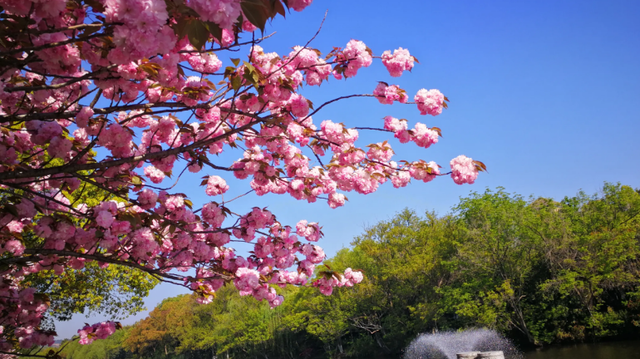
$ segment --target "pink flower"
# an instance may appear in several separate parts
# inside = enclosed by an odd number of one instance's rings
[[[113,215],[108,211],[104,210],[105,211],[100,211],[96,216],[96,223],[100,226],[104,228],[109,228],[115,219]]]
[[[376,88],[374,89],[373,94],[377,98],[380,103],[385,104],[393,104],[394,101],[397,101],[401,103],[406,103],[408,100],[408,96],[405,91],[401,89],[396,85],[392,85],[390,86],[383,82],[379,82]]]
[[[216,246],[221,247],[229,243],[230,241],[230,235],[224,232],[217,232],[208,235],[207,238],[212,244]]]
[[[399,171],[393,176],[391,178],[392,183],[395,188],[399,188],[407,186],[411,179],[411,175],[410,175],[409,171],[403,170]]]
[[[328,80],[328,77],[332,74],[332,70],[331,65],[327,64],[324,59],[318,58],[316,65],[304,71],[306,76],[305,80],[307,84],[312,86],[321,84],[323,80]]]
[[[384,65],[385,65],[391,76],[396,77],[401,76],[404,70],[410,71],[414,65],[414,58],[410,54],[408,50],[401,48],[394,50],[393,56],[389,50],[385,51],[382,55],[382,61]]]
[[[384,128],[387,130],[397,133],[408,129],[407,120],[400,120],[391,116],[386,116],[384,119]]]
[[[292,52],[287,56],[290,62],[290,66],[294,68],[308,68],[317,64],[318,58],[318,54],[313,50],[299,46],[295,46]]]
[[[363,67],[367,67],[371,65],[372,61],[372,57],[370,51],[367,47],[362,41],[355,40],[351,39],[343,51],[343,59],[347,64],[347,68],[344,72],[345,77],[352,77],[356,75],[358,70]]]
[[[288,108],[294,116],[299,118],[306,116],[309,112],[309,104],[306,98],[301,95],[297,94],[293,94],[289,100]]]
[[[335,208],[340,207],[344,205],[346,199],[345,195],[338,193],[334,192],[329,195],[329,199],[328,203],[331,208]]]
[[[61,137],[54,137],[51,141],[48,148],[48,152],[51,157],[58,158],[65,158],[71,149],[72,145],[71,141],[65,138]]]
[[[257,29],[257,27],[247,20],[244,20],[242,24],[242,27],[243,31],[250,32],[256,31]]]
[[[34,301],[35,297],[34,296],[36,290],[34,289],[36,288],[27,288],[20,291],[20,296],[21,300],[25,301],[30,303]]]
[[[367,153],[367,157],[373,160],[381,161],[386,162],[390,160],[394,153],[390,145],[386,142],[378,142],[380,143],[370,145],[370,149]]]
[[[466,183],[473,184],[478,175],[478,170],[475,164],[472,159],[467,157],[463,155],[459,155],[459,156],[451,160],[450,165],[452,169],[451,176],[455,183],[460,185]]]
[[[80,337],[79,344],[85,345],[90,344],[96,339],[105,339],[111,335],[116,332],[116,324],[113,322],[100,322],[102,323],[97,323],[90,326],[88,325],[77,331]]]
[[[277,295],[274,299],[269,301],[270,306],[272,309],[282,304],[284,300],[284,297],[281,295]]]
[[[194,70],[198,72],[213,73],[217,72],[221,67],[222,63],[215,54],[211,53],[204,53],[202,54],[192,54],[188,59],[189,64],[193,67]]]
[[[152,166],[149,166],[144,169],[144,173],[153,183],[157,184],[162,182],[165,177],[165,173],[155,167],[151,165]]]
[[[94,112],[92,108],[88,107],[83,107],[76,116],[76,125],[80,128],[86,128],[88,125],[88,120],[93,116]]]
[[[164,206],[166,207],[168,211],[173,212],[177,211],[185,207],[185,205],[184,198],[180,195],[177,195],[173,196],[168,196],[164,202]]]
[[[103,323],[99,323],[95,329],[95,334],[98,339],[105,339],[111,335],[116,332],[116,327],[114,322],[101,322]]]
[[[150,209],[155,207],[157,202],[158,196],[156,193],[149,189],[145,189],[138,194],[138,202],[141,208],[146,209]]]
[[[11,239],[4,244],[4,250],[9,252],[10,253],[15,256],[19,256],[23,254],[25,249],[24,245],[19,241],[15,239]]]
[[[21,222],[14,220],[13,220],[6,225],[8,230],[13,233],[18,233],[22,232],[23,226],[24,226]]]
[[[207,21],[211,21],[217,24],[224,29],[230,29],[241,14],[240,0],[190,0],[188,4],[192,8],[198,13],[203,20]]]
[[[207,182],[207,187],[205,191],[208,196],[214,196],[222,194],[226,192],[229,188],[225,180],[218,176],[210,176]]]
[[[202,215],[204,220],[208,223],[216,228],[220,227],[225,218],[225,216],[220,207],[214,202],[211,202],[204,205],[202,209]]]
[[[415,103],[416,102],[421,115],[429,114],[435,116],[440,114],[444,105],[444,96],[439,90],[435,89],[430,90],[422,89],[417,92],[414,98]]]
[[[419,161],[419,162],[412,164],[411,168],[410,168],[409,172],[413,178],[417,180],[421,180],[426,183],[432,181],[436,176],[440,174],[439,166],[433,161],[426,163],[423,161]]]
[[[288,3],[289,7],[296,11],[300,12],[301,11],[311,4],[313,0],[289,0]]]
[[[302,220],[297,223],[296,228],[296,233],[300,236],[304,237],[308,240],[314,242],[318,241],[322,235],[319,225],[316,223],[309,223],[305,220]]]
[[[438,138],[439,134],[435,131],[428,128],[423,123],[417,123],[413,131],[412,135],[412,139],[419,147],[427,148],[434,144],[438,142]]]
[[[396,118],[387,115],[384,119],[385,121],[384,128],[394,132],[394,137],[398,139],[402,143],[407,143],[411,138],[409,131],[406,129],[408,128],[407,121],[403,119],[400,120]]]
[[[344,273],[344,278],[347,279],[347,286],[352,286],[353,284],[357,284],[361,282],[364,278],[363,273],[360,271],[354,271],[350,268],[347,268]]]
[[[325,258],[325,254],[322,248],[318,246],[309,244],[306,244],[302,247],[306,247],[303,250],[304,254],[306,255],[306,259],[315,264],[321,263]]]
[[[238,290],[243,291],[248,291],[252,290],[256,288],[260,285],[260,275],[258,271],[247,268],[238,268],[235,273],[236,277],[234,283]]]
[[[92,343],[95,339],[95,335],[93,335],[94,327],[88,325],[77,331],[80,337],[79,344],[84,345],[86,345]]]
[[[19,215],[23,218],[30,218],[34,217],[37,213],[34,206],[33,202],[27,199],[23,199],[20,203],[16,205],[17,210]]]

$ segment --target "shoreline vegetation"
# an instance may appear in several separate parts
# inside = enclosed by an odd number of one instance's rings
[[[447,216],[428,212],[423,216],[406,209],[389,220],[378,223],[353,240],[351,248],[343,249],[318,270],[318,275],[351,267],[364,270],[366,280],[352,288],[336,288],[332,296],[325,296],[312,288],[288,286],[277,290],[287,298],[282,306],[271,310],[267,304],[239,294],[227,287],[221,289],[211,304],[199,305],[191,295],[184,295],[166,299],[143,320],[119,330],[111,337],[83,346],[74,341],[66,344],[61,356],[70,359],[172,358],[176,359],[221,358],[397,358],[417,334],[468,328],[488,328],[497,330],[523,349],[567,343],[636,338],[640,331],[640,192],[628,186],[606,183],[598,194],[588,196],[584,191],[560,201],[544,198],[524,198],[500,188],[463,197]]]

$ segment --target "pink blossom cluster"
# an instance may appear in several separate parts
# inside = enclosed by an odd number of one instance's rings
[[[391,76],[396,77],[400,77],[403,71],[409,71],[413,68],[414,64],[414,57],[410,55],[409,51],[407,49],[399,48],[394,50],[393,54],[388,50],[382,53],[382,62],[389,72]]]
[[[198,52],[189,42],[181,41],[177,44],[181,47],[180,60],[187,61],[192,68],[197,72],[205,74],[212,74],[218,71],[222,67],[222,62],[218,58],[216,54],[209,52]]]
[[[408,126],[407,121],[403,119],[399,119],[389,116],[385,117],[384,128],[389,131],[394,132],[394,136],[402,143],[406,143],[412,141],[421,147],[427,148],[438,142],[439,132],[433,129],[430,129],[421,123],[417,123],[414,129],[408,131]]]
[[[438,136],[439,136],[438,132],[428,128],[427,126],[421,123],[417,123],[411,134],[412,139],[419,147],[427,148],[434,144],[438,142]]]
[[[137,201],[140,208],[145,209],[151,209],[155,207],[157,202],[158,196],[156,193],[149,189],[145,189],[145,190],[139,192],[138,195]]]
[[[311,4],[313,0],[289,0],[289,6],[296,11],[300,12],[301,11]]]
[[[302,220],[297,223],[296,228],[296,233],[301,236],[310,241],[316,242],[320,239],[321,235],[320,226],[316,223],[309,223],[305,220]]]
[[[113,41],[116,46],[109,54],[108,58],[112,63],[122,64],[160,53],[168,53],[174,45],[176,41],[175,35],[171,28],[166,24],[169,17],[165,2],[161,0],[104,0],[106,21],[112,23],[124,23],[115,27]]]
[[[78,329],[79,338],[80,336],[79,343],[82,344],[88,344],[92,343],[95,339],[104,339],[115,333],[116,329],[116,323],[114,322],[108,321],[86,326],[79,330]]]
[[[60,16],[64,11],[66,7],[66,1],[62,0],[52,0],[48,1],[38,0],[2,0],[0,4],[5,10],[13,14],[24,16],[29,14],[30,10],[33,8],[36,17],[46,19],[54,19]]]
[[[296,46],[285,60],[286,66],[290,72],[295,69],[304,71],[305,82],[309,85],[320,85],[322,81],[327,80],[332,72],[332,68],[325,60],[318,56],[319,51],[312,49]]]
[[[411,177],[417,180],[421,180],[426,183],[432,181],[436,176],[440,175],[440,166],[433,161],[428,162],[422,161],[417,161],[411,165],[411,167],[409,170]]]
[[[207,185],[205,193],[210,196],[214,196],[222,194],[226,192],[229,188],[225,180],[218,176],[210,176],[207,181]]]
[[[473,184],[478,176],[478,169],[476,165],[472,159],[467,157],[463,155],[459,155],[459,156],[451,160],[450,165],[452,170],[450,175],[456,184]]]
[[[364,277],[361,271],[355,271],[350,268],[347,268],[342,276],[337,276],[334,274],[330,275],[326,275],[317,280],[313,282],[313,285],[318,288],[321,293],[328,296],[332,294],[334,287],[344,287],[342,286],[350,287],[361,282],[364,278]]]
[[[382,162],[386,162],[390,161],[394,153],[389,143],[385,142],[380,142],[375,144],[369,145],[370,149],[367,153],[367,157],[373,160],[381,161]]]
[[[342,53],[337,56],[337,61],[342,62],[347,65],[344,71],[344,77],[351,77],[355,76],[360,68],[370,66],[372,62],[372,57],[371,50],[361,41],[351,39],[348,43]]]
[[[215,202],[211,202],[204,205],[202,209],[202,216],[205,221],[210,225],[216,228],[220,227],[226,216],[225,216],[222,208]],[[219,246],[221,246],[227,243],[223,243]]]
[[[224,29],[230,29],[237,19],[241,14],[240,0],[189,0],[188,5],[196,11],[206,21],[214,22]]]
[[[415,101],[422,116],[423,115],[429,114],[435,116],[441,114],[444,104],[445,99],[443,94],[439,90],[433,89],[432,90],[420,89],[414,97],[414,101]]]
[[[21,348],[30,348],[36,345],[48,346],[53,344],[55,333],[40,329],[39,325],[48,307],[45,303],[42,296],[38,296],[34,288],[20,288],[20,282],[26,275],[39,271],[33,266],[28,266],[11,273],[5,270],[0,273],[0,294],[0,307],[3,313],[2,318],[2,326],[0,326],[0,352],[10,352],[14,349],[11,339],[15,340]],[[11,251],[15,243],[5,243],[4,247],[0,252]],[[7,330],[13,328],[12,332]]]
[[[401,103],[406,103],[408,100],[408,96],[405,91],[401,89],[396,85],[389,85],[383,82],[379,82],[376,88],[374,89],[373,94],[378,100],[381,104],[387,104],[391,105],[393,102],[397,101]]]

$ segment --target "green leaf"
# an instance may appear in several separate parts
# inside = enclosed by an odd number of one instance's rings
[[[263,1],[259,0],[245,0],[241,3],[241,7],[246,18],[250,22],[257,27],[263,32],[267,21],[271,16],[270,12],[266,5]]]
[[[285,9],[280,0],[272,0],[272,9],[277,13],[285,17],[286,13]]]
[[[185,36],[187,35],[188,26],[190,21],[184,18],[178,18],[176,23],[172,25],[174,32],[179,39],[181,39]]]
[[[218,24],[208,21],[203,23],[205,24],[205,25],[212,36],[216,39],[220,41],[222,38],[222,30]]]
[[[187,26],[187,35],[190,42],[195,49],[201,50],[207,42],[209,38],[210,33],[203,21],[197,20],[191,20]]]
[[[241,86],[242,82],[242,78],[238,76],[235,76],[231,78],[231,84],[234,91],[238,91]]]
[[[256,71],[255,67],[251,64],[245,61],[243,61],[243,64],[247,70],[248,69],[251,73],[252,72]]]
[[[252,73],[248,71],[245,71],[243,75],[243,78],[255,86],[256,86],[256,81],[255,81]]]
[[[134,176],[132,177],[131,178],[131,183],[135,185],[141,185],[142,183],[142,181],[140,177],[138,176]]]

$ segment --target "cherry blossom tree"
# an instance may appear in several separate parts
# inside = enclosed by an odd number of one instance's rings
[[[246,180],[255,195],[280,194],[309,202],[324,201],[333,208],[345,205],[345,192],[372,193],[389,180],[395,188],[406,186],[412,179],[425,182],[450,174],[456,184],[472,183],[485,165],[462,155],[451,161],[448,172],[434,162],[393,160],[394,151],[387,141],[363,147],[356,141],[362,129],[331,120],[313,121],[321,109],[338,100],[366,96],[385,104],[411,104],[423,115],[440,115],[448,99],[438,90],[419,89],[413,98],[399,86],[380,83],[370,93],[340,97],[316,107],[300,93],[302,88],[353,77],[379,59],[394,78],[412,69],[417,60],[403,47],[378,56],[361,41],[351,40],[342,48],[336,47],[325,55],[307,45],[295,46],[288,55],[268,52],[260,46],[266,22],[276,16],[305,9],[312,0],[0,0],[0,339],[0,352],[10,356],[22,349],[51,344],[55,333],[40,327],[49,305],[47,296],[28,285],[25,278],[40,273],[58,274],[96,262],[103,267],[122,266],[192,290],[202,303],[211,301],[215,292],[226,283],[233,283],[239,292],[276,306],[283,302],[274,286],[312,285],[329,296],[335,286],[351,286],[363,280],[363,273],[350,269],[342,273],[314,270],[326,255],[316,243],[322,236],[320,224],[303,220],[291,225],[280,223],[268,209],[255,207],[249,213],[237,213],[222,199],[231,178]],[[387,116],[376,130],[385,131],[403,143],[412,142],[425,149],[438,142],[441,130],[418,122],[410,130],[408,121]],[[207,170],[201,184],[210,200],[198,209],[186,195],[174,192],[164,179]],[[111,335],[118,324],[106,321],[79,329],[82,344]],[[254,251],[244,257],[236,253],[231,242],[250,242]],[[240,153],[241,158],[224,164],[217,155],[231,151]],[[96,203],[85,200],[87,192],[105,194]]]

